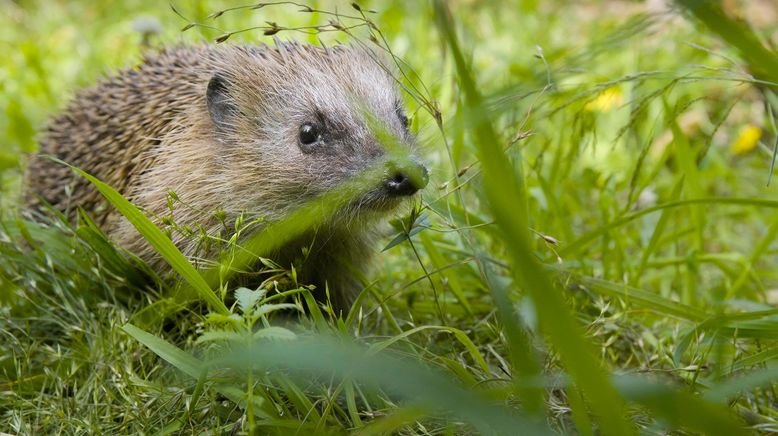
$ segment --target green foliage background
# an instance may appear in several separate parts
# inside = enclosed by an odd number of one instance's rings
[[[116,69],[140,63],[144,51],[171,44],[211,41],[228,32],[228,42],[273,42],[262,30],[326,25],[334,16],[289,4],[229,10],[214,19],[208,15],[237,5],[218,1],[175,2],[176,13],[165,2],[40,2],[0,0],[0,38],[10,50],[0,60],[0,208],[0,430],[12,433],[153,433],[230,432],[379,433],[564,432],[615,434],[674,431],[725,434],[778,430],[774,382],[776,378],[778,214],[770,167],[778,134],[775,123],[778,8],[769,2],[710,2],[682,0],[669,9],[658,2],[598,1],[574,2],[548,1],[359,2],[362,12],[381,29],[305,33],[284,29],[274,36],[313,43],[383,36],[392,52],[406,63],[407,102],[432,178],[418,205],[401,209],[359,306],[340,321],[319,310],[287,265],[273,266],[271,279],[292,285],[283,305],[274,292],[244,289],[228,282],[210,288],[172,246],[154,246],[182,272],[180,279],[147,281],[145,264],[110,244],[86,216],[75,225],[56,220],[37,222],[16,215],[24,152],[35,151],[35,134],[72,93]],[[360,14],[349,2],[309,2],[312,8],[355,16]],[[194,288],[214,312],[192,304],[185,288]],[[103,192],[128,215],[135,211],[106,186]],[[139,217],[139,229],[149,240],[155,236],[153,225]],[[145,37],[138,29],[155,19],[160,32]],[[299,324],[280,314],[306,307]]]

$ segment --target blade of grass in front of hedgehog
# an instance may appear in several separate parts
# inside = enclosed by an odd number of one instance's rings
[[[498,224],[508,242],[506,246],[513,262],[513,271],[515,278],[532,297],[542,329],[546,332],[572,378],[584,393],[603,433],[615,435],[633,434],[634,430],[624,417],[624,403],[606,376],[606,372],[597,361],[592,346],[585,340],[582,330],[565,305],[558,290],[537,263],[530,249],[523,178],[504,156],[489,120],[481,118],[474,127],[474,139],[482,166],[485,190],[488,202]],[[460,83],[464,91],[467,104],[468,112],[478,113],[483,103],[462,53],[454,29],[453,17],[444,1],[436,0],[435,5],[438,26],[451,51],[456,64]],[[497,296],[496,302],[503,312],[503,321],[508,328],[522,328],[516,325],[516,317],[506,296]]]
[[[229,314],[229,310],[217,296],[202,276],[178,249],[172,241],[142,212],[113,188],[84,171],[57,159],[53,160],[68,166],[95,186],[102,195],[123,215],[169,264],[173,269],[181,275],[184,279],[211,308],[223,314]]]

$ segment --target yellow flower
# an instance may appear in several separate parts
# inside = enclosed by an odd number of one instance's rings
[[[743,155],[755,149],[761,137],[762,133],[760,128],[750,124],[743,128],[740,133],[731,145],[730,149],[733,154],[738,155]]]
[[[599,111],[604,112],[618,106],[622,103],[623,98],[622,92],[616,87],[609,87],[599,93],[599,95],[585,104],[585,109],[591,111]]]

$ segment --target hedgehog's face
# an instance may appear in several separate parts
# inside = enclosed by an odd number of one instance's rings
[[[208,109],[217,131],[234,151],[227,155],[238,160],[232,164],[253,167],[264,186],[256,186],[257,201],[265,202],[270,198],[293,200],[299,203],[347,185],[353,188],[355,179],[360,183],[353,192],[350,210],[388,210],[413,195],[427,184],[427,170],[413,155],[414,139],[409,130],[409,121],[397,94],[391,76],[372,59],[365,59],[366,54],[348,49],[339,54],[344,59],[308,59],[311,53],[291,54],[300,58],[286,64],[259,62],[255,80],[238,80],[237,74],[215,74],[208,85],[207,95]],[[276,207],[292,206],[286,203]]]
[[[294,142],[292,155],[307,165],[309,182],[325,190],[339,186],[345,181],[360,177],[363,181],[363,192],[355,199],[360,205],[372,208],[387,209],[397,204],[402,198],[411,196],[427,184],[427,169],[409,154],[414,140],[408,129],[408,119],[399,101],[393,105],[393,110],[379,115],[367,105],[365,100],[355,96],[350,104],[340,107],[312,105],[300,108],[301,117],[289,121],[289,129],[275,142],[287,146]]]

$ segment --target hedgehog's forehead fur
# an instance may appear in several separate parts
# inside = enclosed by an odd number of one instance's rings
[[[300,119],[310,116],[313,109],[331,115],[332,121],[352,126],[363,124],[355,111],[367,109],[373,112],[379,119],[394,112],[399,99],[391,72],[383,57],[366,48],[340,45],[328,48],[290,43],[278,43],[276,47],[260,46],[230,46],[220,47],[214,60],[214,68],[223,75],[231,85],[230,94],[235,98],[242,110],[250,111],[246,115],[261,117],[261,125],[273,128],[269,123],[273,121],[281,123],[288,121],[290,117]]]

